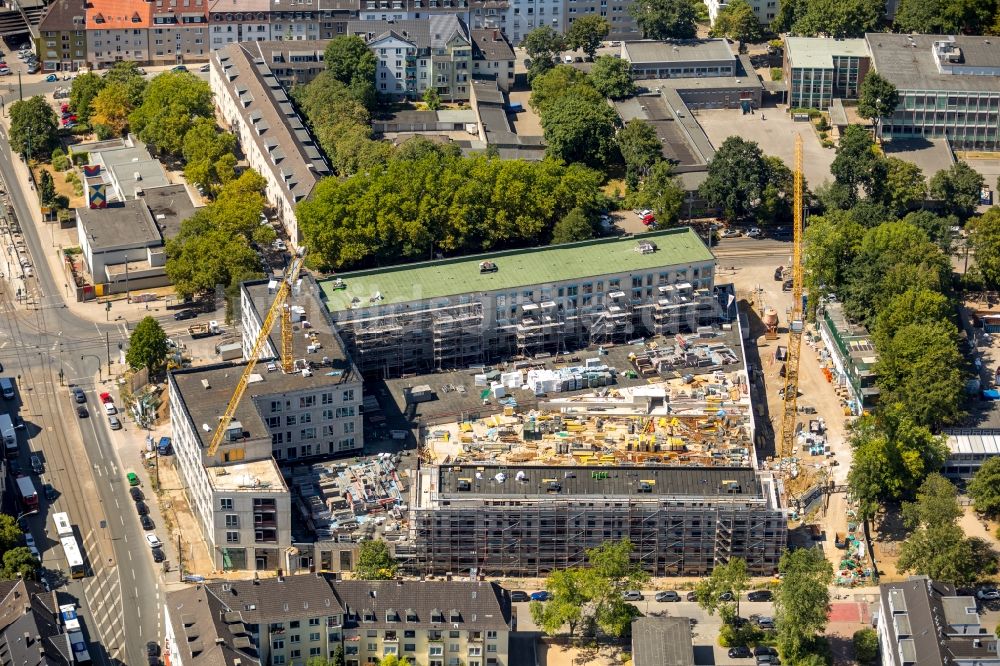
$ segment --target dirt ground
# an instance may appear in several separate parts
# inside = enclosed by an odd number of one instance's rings
[[[537,650],[538,666],[615,666],[622,663],[620,658],[621,650],[604,646],[597,648],[585,648],[551,645],[541,642]]]
[[[209,554],[206,543],[201,536],[201,531],[188,503],[178,471],[172,463],[174,457],[161,457],[159,470],[160,486],[157,492],[160,507],[164,522],[164,531],[173,535],[181,534],[184,560],[183,565],[184,573],[206,576],[215,576],[214,563]],[[178,564],[171,562],[172,569]]]
[[[69,172],[57,172],[48,164],[37,164],[32,166],[35,174],[36,181],[40,178],[41,171],[48,170],[53,179],[55,190],[57,195],[65,196],[69,201],[69,208],[72,209],[86,205],[85,196],[76,196],[74,191],[73,184],[66,181],[66,174]]]
[[[531,94],[530,90],[524,91],[511,91],[509,94],[509,99],[511,103],[521,103],[523,110],[513,116],[513,123],[516,133],[523,136],[543,136],[543,131],[540,122],[540,118],[528,104]]]

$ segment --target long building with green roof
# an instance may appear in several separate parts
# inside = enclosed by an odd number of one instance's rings
[[[639,331],[671,333],[694,328],[715,316],[713,295],[715,258],[699,236],[689,226],[645,234],[454,258],[346,273],[320,282],[323,300],[361,372],[389,377],[411,372],[462,367],[501,358],[556,353],[594,343],[625,339]]]

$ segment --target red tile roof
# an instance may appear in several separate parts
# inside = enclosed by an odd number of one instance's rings
[[[126,29],[149,28],[152,23],[152,5],[144,0],[90,0],[87,7],[86,25],[87,29]]]

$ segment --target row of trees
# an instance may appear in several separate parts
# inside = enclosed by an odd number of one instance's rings
[[[730,136],[720,145],[709,166],[707,176],[700,188],[700,194],[711,205],[720,209],[724,217],[729,220],[754,219],[764,222],[780,222],[790,219],[793,189],[793,174],[780,158],[764,155],[757,143],[738,136]]]
[[[436,145],[424,140],[410,140],[394,150],[384,168],[373,168],[344,179],[328,178],[319,183],[312,197],[298,205],[298,218],[305,245],[310,248],[309,261],[322,270],[351,268],[431,257],[438,251],[452,255],[547,243],[559,234],[561,221],[575,211],[589,220],[606,205],[599,188],[604,176],[579,164],[565,165],[548,159],[537,163],[493,158],[486,155],[464,158],[456,147]]]
[[[0,580],[14,580],[19,578],[34,579],[40,563],[31,553],[27,547],[20,545],[24,534],[12,515],[0,514]]]
[[[560,58],[560,53],[567,48],[583,50],[589,58],[593,59],[602,41],[610,33],[610,24],[602,17],[595,15],[588,15],[574,20],[565,35],[557,32],[548,26],[541,26],[533,30],[526,35],[521,45],[532,60],[527,75],[530,83],[538,76],[553,68]]]
[[[71,107],[81,123],[89,123],[100,139],[121,135],[128,129],[130,114],[142,104],[147,82],[134,61],[124,61],[116,63],[101,76],[93,72],[88,72],[75,78],[71,86],[69,99]]]
[[[864,0],[784,0],[780,5],[778,14],[770,27],[773,32],[809,36],[827,36],[839,38],[862,38],[866,32],[876,32],[883,29],[883,16],[884,6]],[[894,18],[893,30],[900,32],[930,34],[1000,34],[1000,17],[996,0],[900,0]]]

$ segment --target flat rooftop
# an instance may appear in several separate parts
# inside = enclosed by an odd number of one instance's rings
[[[1000,92],[1000,77],[993,75],[979,75],[943,72],[938,68],[933,50],[935,42],[954,39],[953,44],[961,50],[961,62],[957,63],[958,67],[980,68],[987,71],[1000,68],[1000,41],[992,38],[979,36],[914,35],[883,33],[868,33],[865,38],[872,56],[872,63],[877,72],[897,87],[901,91],[951,91],[974,92]]]
[[[577,467],[453,465],[438,467],[439,494],[454,496],[587,496],[616,497],[639,496],[667,497],[672,496],[735,498],[758,498],[764,495],[755,471],[750,468],[650,467],[621,467],[599,468],[584,466]],[[553,481],[560,487],[557,491],[552,485]]]
[[[206,468],[210,482],[214,489],[219,491],[264,492],[288,492],[277,464],[273,459],[228,464],[215,467]]]
[[[1000,429],[990,428],[959,430],[946,430],[942,433],[947,437],[947,446],[951,455],[959,455],[1000,456]]]
[[[186,186],[181,184],[175,184],[166,186],[144,189],[141,199],[148,205],[156,223],[165,239],[174,238],[179,232],[181,223],[193,215],[198,208],[192,200]]]
[[[834,56],[855,57],[870,57],[867,44],[864,38],[848,39],[793,37],[785,37],[785,54],[793,68],[824,69],[832,69]]]
[[[463,257],[345,273],[338,276],[345,288],[337,290],[333,278],[320,282],[327,306],[332,313],[351,310],[353,298],[359,307],[369,307],[376,292],[382,296],[381,305],[452,296],[466,293],[509,290],[531,285],[568,281],[587,277],[703,262],[714,262],[714,257],[696,232],[688,227],[643,234],[640,238],[629,236]],[[657,251],[643,255],[635,250],[640,241],[651,241],[657,244]],[[491,273],[480,273],[479,264],[486,259],[498,264],[498,271]]]
[[[111,205],[102,209],[93,209],[86,207],[77,208],[76,211],[92,251],[103,251],[140,246],[153,246],[162,244],[162,237],[145,203],[139,200],[131,200]]]
[[[692,39],[690,40],[670,40],[666,41],[652,40],[626,41],[622,46],[622,54],[624,58],[634,64],[676,62],[703,61],[734,61],[734,55],[725,39]]]

